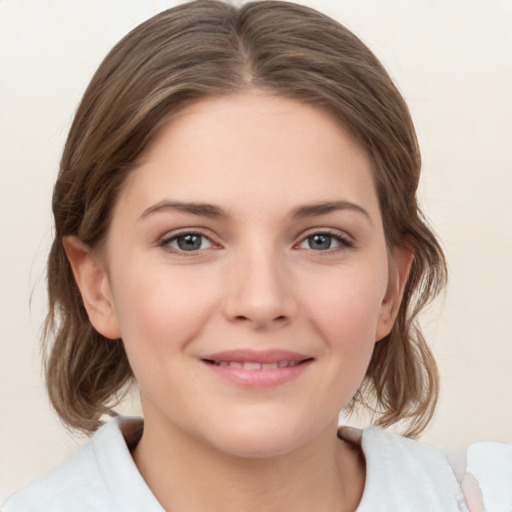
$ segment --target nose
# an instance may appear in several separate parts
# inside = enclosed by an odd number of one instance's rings
[[[224,307],[228,321],[246,325],[256,330],[273,329],[279,328],[290,323],[297,316],[298,305],[293,290],[293,280],[282,259],[272,251],[263,250],[244,255],[240,255],[231,267],[226,287],[227,295]]]

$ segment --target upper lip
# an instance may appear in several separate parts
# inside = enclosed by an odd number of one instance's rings
[[[201,356],[201,360],[208,361],[219,362],[224,361],[244,363],[245,362],[252,362],[266,364],[277,363],[281,361],[298,362],[313,359],[311,356],[287,350],[270,350],[258,351],[246,349],[237,349],[233,350],[223,351]]]

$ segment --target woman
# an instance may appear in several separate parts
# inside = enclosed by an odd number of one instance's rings
[[[47,334],[54,337],[47,358],[48,391],[56,411],[69,426],[93,434],[128,384],[136,380],[141,393],[145,421],[122,418],[111,420],[68,462],[7,502],[4,511],[61,509],[72,510],[286,510],[467,510],[463,493],[446,459],[433,448],[377,430],[337,430],[338,411],[366,405],[375,411],[377,425],[385,427],[403,421],[408,435],[419,435],[433,414],[438,390],[436,365],[415,321],[418,312],[445,284],[445,261],[435,237],[423,220],[415,198],[421,164],[414,129],[405,103],[375,56],[345,28],[310,9],[280,2],[249,3],[239,9],[216,1],[198,1],[161,13],[132,31],[107,56],[85,93],[68,138],[53,199],[56,233],[48,265],[50,307]]]

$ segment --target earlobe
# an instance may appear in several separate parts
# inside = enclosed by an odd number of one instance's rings
[[[94,254],[89,247],[74,236],[65,236],[63,240],[63,245],[74,274],[75,280],[79,289],[90,320],[95,329],[104,336],[111,339],[117,339],[121,337],[112,295],[109,277],[105,266],[98,256]]]
[[[381,305],[381,309],[375,336],[376,342],[387,336],[391,331],[399,310],[413,259],[413,251],[402,249],[398,249],[396,252],[390,265],[389,279],[385,297]]]

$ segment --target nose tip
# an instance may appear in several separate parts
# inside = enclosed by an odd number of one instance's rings
[[[246,323],[250,324],[257,329],[261,329],[273,325],[277,327],[286,323],[287,323],[290,317],[286,315],[280,315],[273,317],[272,313],[264,311],[260,306],[253,306],[251,312],[244,315],[239,314],[232,318],[233,321],[237,323]]]
[[[279,266],[275,258],[268,258],[264,262],[260,261],[239,267],[230,278],[228,289],[225,311],[229,321],[248,325],[255,329],[278,328],[287,324],[295,317],[297,309],[297,304],[292,290],[293,284],[289,276]]]

